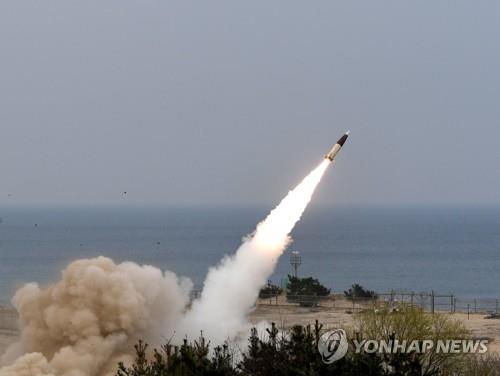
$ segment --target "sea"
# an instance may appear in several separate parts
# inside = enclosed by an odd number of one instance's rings
[[[308,208],[292,233],[293,241],[281,257],[274,273],[269,280],[280,285],[293,270],[290,261],[291,251],[299,251],[301,259],[297,274],[302,277],[314,277],[337,293],[341,293],[355,283],[378,292],[401,291],[432,291],[467,298],[500,298],[500,207],[358,207],[331,207],[313,206]],[[254,231],[255,227],[269,212],[269,207],[114,207],[0,207],[0,303],[8,304],[16,289],[28,282],[37,282],[43,286],[56,282],[65,266],[73,260],[104,255],[118,262],[128,261],[151,265],[191,278],[197,288],[201,288],[208,269],[216,265],[226,255],[231,255],[238,249],[243,237]]]

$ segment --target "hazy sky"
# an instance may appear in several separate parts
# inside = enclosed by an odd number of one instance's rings
[[[384,204],[500,204],[500,2],[496,1],[240,1],[138,1],[4,0],[0,2],[0,204],[234,204],[275,203],[317,163],[345,129],[352,129],[351,137],[321,185],[315,203]]]

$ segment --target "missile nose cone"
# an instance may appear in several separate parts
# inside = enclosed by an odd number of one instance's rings
[[[348,137],[349,133],[349,131],[345,133],[337,142],[340,146],[343,146]]]
[[[344,133],[347,135],[351,134],[350,133],[350,130],[348,130]]]

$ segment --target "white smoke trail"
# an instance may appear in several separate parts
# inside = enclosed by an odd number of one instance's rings
[[[35,284],[29,284],[19,290],[14,297],[13,303],[20,316],[21,337],[19,342],[10,347],[0,360],[0,364],[7,365],[0,370],[0,376],[48,375],[55,376],[89,376],[115,374],[117,362],[130,360],[134,342],[142,338],[157,346],[176,331],[181,336],[198,337],[200,329],[214,343],[236,338],[248,328],[247,315],[254,304],[259,291],[273,271],[280,256],[290,241],[289,234],[303,213],[328,165],[329,161],[325,160],[294,189],[281,202],[243,243],[234,256],[224,258],[218,266],[210,270],[207,276],[201,298],[194,302],[190,310],[185,314],[191,283],[186,280],[180,280],[171,272],[163,272],[151,266],[140,266],[133,263],[114,264],[112,260],[103,257],[75,261],[64,270],[61,281],[43,290]]]
[[[290,192],[270,214],[257,226],[256,231],[245,240],[234,256],[224,258],[218,266],[210,270],[205,281],[200,299],[194,302],[192,308],[183,319],[179,332],[186,333],[191,337],[197,335],[201,329],[206,336],[217,343],[229,338],[235,338],[239,334],[246,331],[247,325],[246,317],[254,305],[260,289],[265,283],[274,270],[278,259],[290,241],[289,235],[295,225],[300,219],[326,169],[330,162],[325,159],[294,189]]]

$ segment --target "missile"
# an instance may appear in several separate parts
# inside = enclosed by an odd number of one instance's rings
[[[333,161],[347,139],[350,132],[351,131],[347,131],[337,142],[325,156],[325,159],[330,159],[328,160]]]

